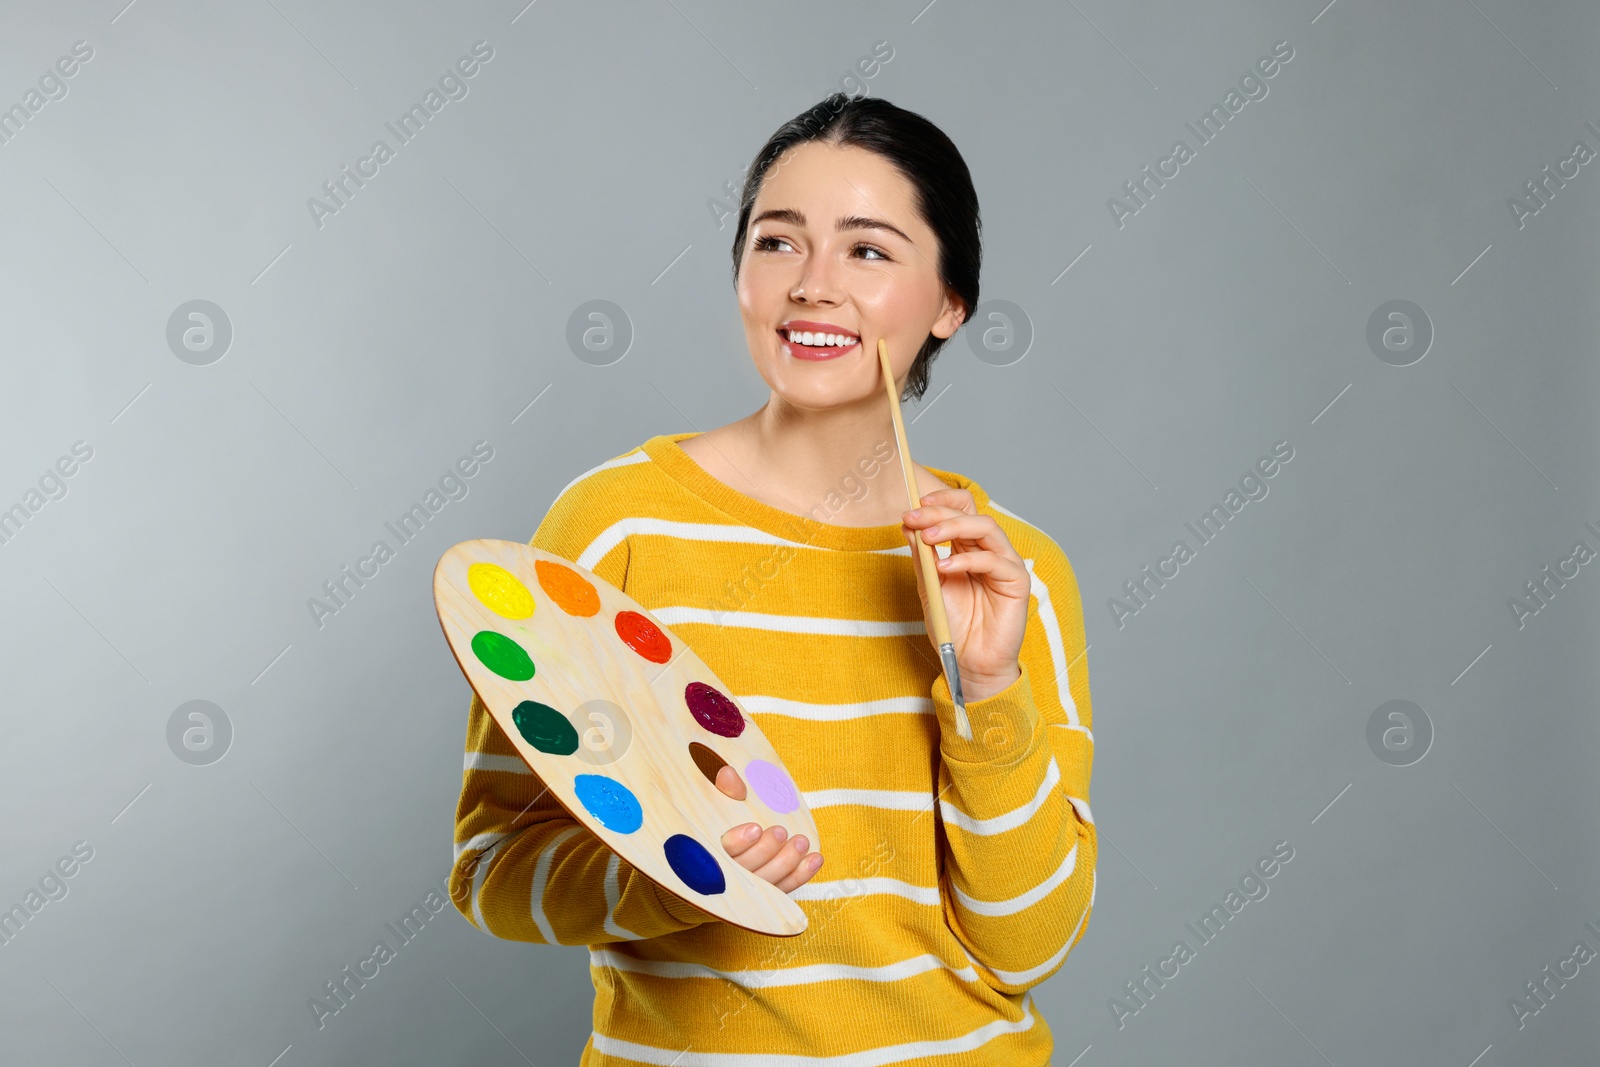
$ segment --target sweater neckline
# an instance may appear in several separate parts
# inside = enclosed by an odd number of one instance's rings
[[[651,436],[641,447],[654,463],[692,494],[744,524],[774,536],[820,548],[843,550],[880,550],[910,547],[902,525],[848,526],[827,523],[805,515],[791,513],[744,494],[712,476],[681,448],[679,442],[700,434],[696,431]],[[967,476],[922,465],[948,486],[969,490],[981,512],[989,503],[987,493]],[[879,476],[891,477],[898,488],[904,481],[897,464],[880,469]]]

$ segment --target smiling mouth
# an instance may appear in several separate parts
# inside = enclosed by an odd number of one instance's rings
[[[797,359],[820,360],[836,358],[859,346],[859,338],[847,334],[780,329],[776,331],[788,353]]]

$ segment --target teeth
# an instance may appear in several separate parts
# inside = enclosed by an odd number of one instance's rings
[[[854,343],[854,338],[846,335],[818,332],[792,331],[786,331],[787,338],[793,343],[797,343],[815,347],[838,347]]]

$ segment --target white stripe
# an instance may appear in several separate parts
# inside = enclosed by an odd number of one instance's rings
[[[630,535],[650,535],[709,542],[780,545],[802,550],[808,549],[823,552],[835,551],[804,542],[784,538],[746,525],[731,523],[696,523],[645,516],[629,516],[618,520],[599,534],[575,561],[589,570],[616,545]],[[893,548],[870,550],[873,554],[910,557],[911,548],[907,543]],[[949,544],[934,546],[939,557],[949,556]]]
[[[575,561],[580,567],[593,571],[600,560],[616,545],[626,539],[628,526],[631,520],[623,520],[609,527],[594,539],[583,551]]]
[[[555,835],[540,852],[530,886],[530,910],[531,916],[546,943],[553,945],[557,943],[543,906],[543,898],[555,852],[567,839],[580,833],[584,828],[577,824]]]
[[[1084,726],[1070,723],[1050,723],[1047,725],[1070,729],[1084,734],[1091,743],[1093,743],[1093,736],[1091,731]]]
[[[464,772],[476,770],[526,774],[533,773],[522,758],[516,755],[505,756],[469,750],[464,753]]]
[[[1000,815],[985,819],[977,819],[961,811],[947,801],[940,799],[940,812],[946,824],[953,824],[970,833],[987,836],[1001,833],[1022,825],[1027,822],[1047,800],[1053,788],[1060,780],[1061,775],[1054,755],[1051,755],[1044,779],[1032,799],[1020,806]]]
[[[1066,713],[1069,725],[1082,728],[1070,690],[1068,667],[1059,621],[1054,610],[1047,583],[1034,571],[1034,560],[1025,558],[1024,563],[1030,575],[1032,590],[1039,600],[1039,615],[1043,624],[1054,667],[1060,701]]]
[[[661,1067],[879,1067],[912,1059],[972,1051],[999,1036],[1029,1030],[1035,1022],[1031,995],[1023,1003],[1024,1017],[1014,1023],[1000,1018],[959,1037],[937,1040],[921,1040],[834,1056],[781,1055],[768,1052],[740,1053],[697,1052],[652,1046],[610,1037],[594,1031],[591,1038],[594,1048],[607,1055],[614,1055]]]
[[[493,862],[498,858],[501,845],[513,834],[497,842],[481,855],[477,857],[477,864],[473,872],[469,896],[472,912],[479,929],[487,933],[493,933],[489,929],[482,909],[479,894],[482,885],[486,879]]]
[[[786,545],[797,548],[811,547],[741,524],[695,523],[644,516],[629,516],[618,520],[601,532],[580,555],[576,562],[589,569],[618,543],[632,534],[666,536],[686,540],[759,544]]]
[[[458,862],[463,853],[468,851],[485,849],[506,835],[492,832],[486,832],[475,835],[466,841],[453,844],[454,855],[453,859]]]
[[[984,901],[973,897],[962,891],[951,879],[951,887],[959,902],[968,910],[976,914],[988,916],[1003,916],[1021,911],[1045,897],[1073,873],[1078,846],[1075,842],[1056,871],[1036,886],[1014,897],[998,901]]]
[[[836,788],[803,792],[802,796],[808,808],[813,810],[829,806],[856,805],[891,810],[932,811],[932,792]],[[1010,812],[985,820],[978,820],[961,812],[946,801],[940,800],[941,814],[945,820],[973,833],[984,835],[996,834],[1027,822],[1043,803],[1051,788],[1060,781],[1059,769],[1052,756],[1051,771],[1032,800]],[[1094,825],[1094,820],[1088,803],[1082,799],[1063,793],[1084,823]]]
[[[604,890],[606,905],[606,914],[603,925],[606,932],[622,940],[640,940],[642,936],[622,927],[614,921],[614,914],[620,895],[618,880],[620,858],[617,853],[611,851],[608,862],[604,882]]]
[[[802,634],[871,637],[894,637],[926,633],[926,623],[922,618],[906,621],[884,621],[784,615],[672,606],[652,608],[650,613],[667,626],[686,624],[705,624],[719,626],[732,626]]]
[[[1024,984],[1029,983],[1046,974],[1067,955],[1087,920],[1093,904],[1095,871],[1091,868],[1091,898],[1072,934],[1058,951],[1040,965],[1020,971],[1007,971],[994,968],[987,968],[1002,981],[1011,984]]]
[[[804,792],[802,795],[808,808],[813,810],[823,807],[842,805],[858,805],[892,810],[931,811],[933,807],[933,796],[931,791],[899,791],[839,788]]]
[[[595,474],[608,469],[651,461],[651,457],[643,450],[641,446],[623,455],[611,459],[585,472],[567,484],[556,496],[557,501],[568,491],[576,485]]]
[[[904,897],[918,903],[937,906],[942,901],[938,887],[917,886],[900,880],[882,876],[842,879],[820,882],[813,880],[802,885],[789,894],[791,900],[827,900],[844,899],[873,894],[889,894]]]
[[[727,981],[746,989],[756,989],[803,985],[836,980],[855,980],[879,982],[898,981],[935,970],[946,970],[968,982],[978,982],[979,976],[971,964],[958,970],[949,966],[934,954],[925,954],[891,964],[875,967],[834,964],[820,964],[765,970],[719,971],[700,964],[668,960],[643,960],[615,951],[590,947],[591,966],[607,967],[664,978],[682,979],[707,978]]]
[[[880,714],[933,714],[932,698],[921,696],[900,696],[860,702],[836,703],[809,703],[773,696],[736,694],[739,703],[752,714],[774,714],[815,721],[840,721]]]

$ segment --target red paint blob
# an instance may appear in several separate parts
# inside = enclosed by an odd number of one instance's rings
[[[737,737],[742,733],[745,721],[737,706],[727,696],[706,683],[695,681],[688,684],[685,691],[685,698],[689,710],[698,723],[712,733],[726,737]]]
[[[671,657],[672,651],[670,639],[653,623],[645,616],[632,610],[623,610],[618,613],[615,619],[616,632],[625,644],[646,659],[659,664],[667,663]]]

